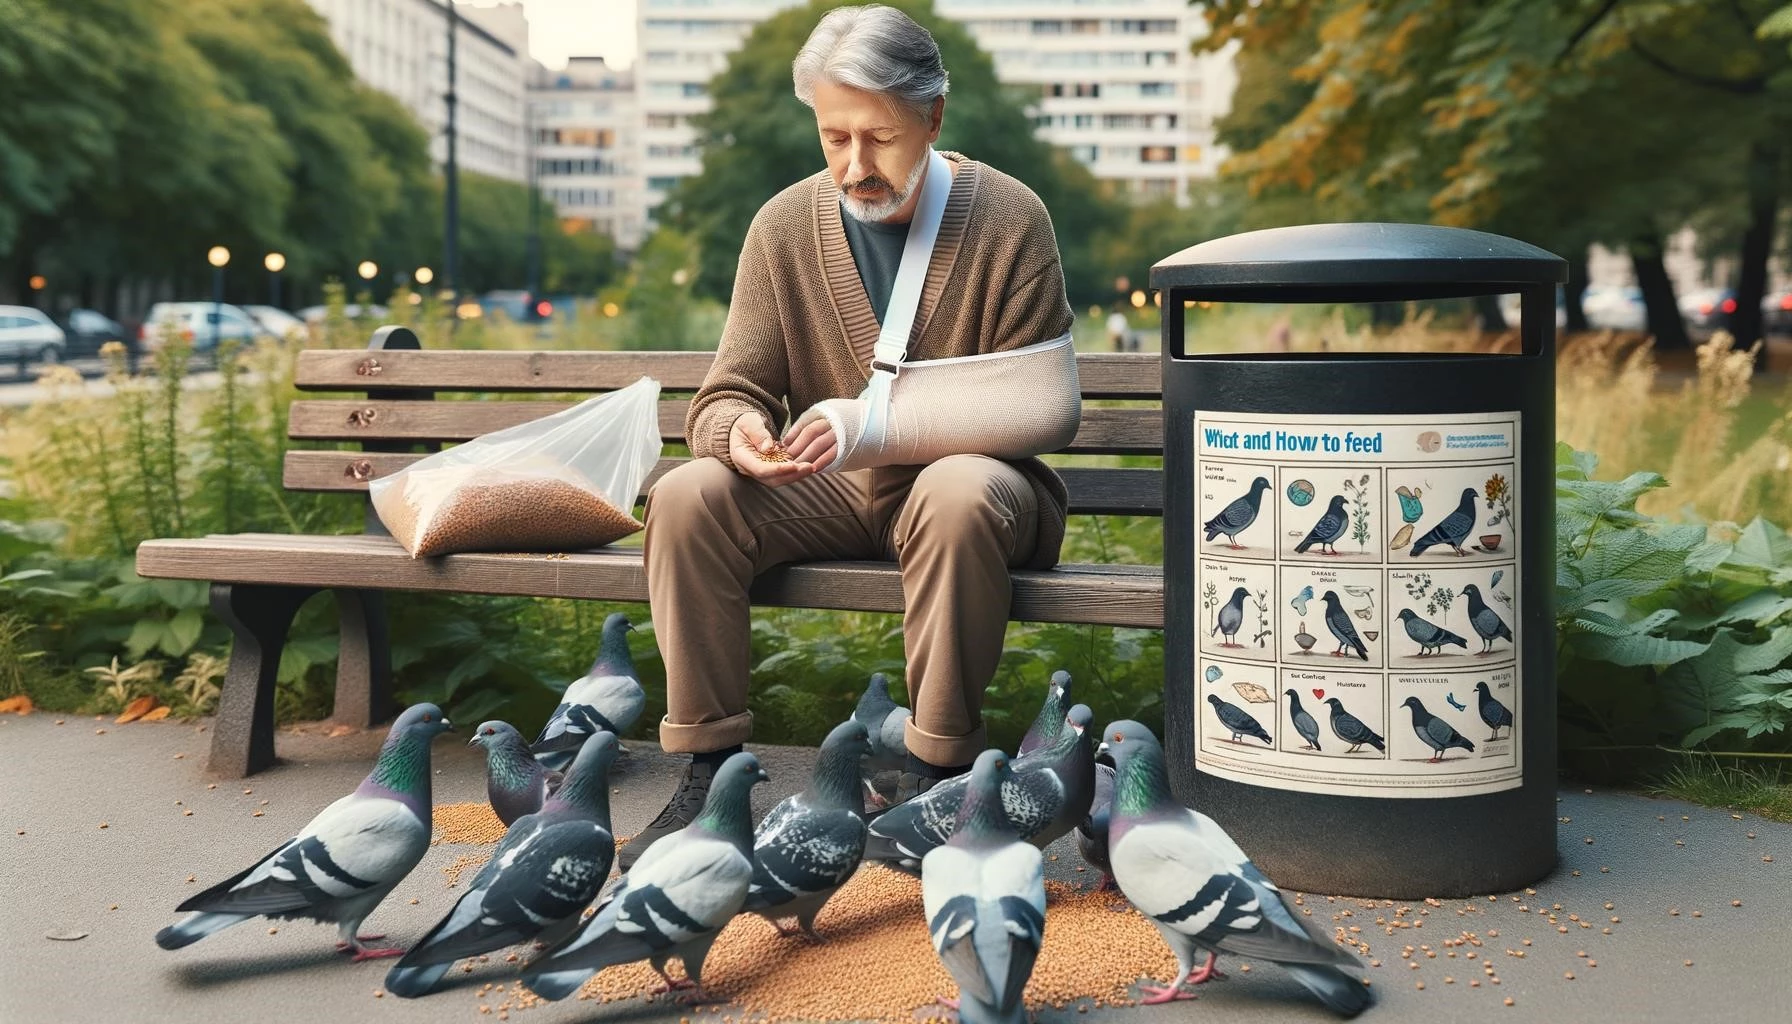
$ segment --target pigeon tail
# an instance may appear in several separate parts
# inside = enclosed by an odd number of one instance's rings
[[[158,946],[166,950],[175,950],[192,944],[230,926],[249,919],[256,915],[231,913],[199,912],[191,915],[177,923],[163,928],[156,933],[155,940]]]
[[[1333,1011],[1348,1018],[1357,1016],[1375,1003],[1372,992],[1358,977],[1336,965],[1282,964],[1284,968],[1298,981]]]
[[[384,979],[384,988],[394,995],[405,998],[417,998],[431,993],[454,965],[454,960],[443,963],[414,966],[393,966]]]
[[[538,974],[524,973],[521,977],[522,983],[532,992],[544,999],[555,1001],[563,999],[577,991],[590,977],[597,973],[597,968],[578,968],[546,972]]]

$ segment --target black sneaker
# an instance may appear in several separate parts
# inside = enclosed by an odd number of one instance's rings
[[[685,770],[677,789],[658,816],[643,830],[618,851],[617,864],[621,873],[627,873],[649,846],[660,838],[689,826],[702,810],[716,769],[714,765],[701,761],[693,761]]]

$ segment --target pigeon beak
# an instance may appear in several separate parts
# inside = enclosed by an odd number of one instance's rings
[[[469,747],[482,745],[482,736],[476,735],[469,739],[467,745]]]
[[[1099,758],[1103,756],[1107,756],[1111,757],[1111,751],[1108,743],[1104,741],[1097,746],[1096,751],[1096,757]]]
[[[442,730],[449,732],[453,732],[456,730],[450,720],[445,717],[441,721]]]

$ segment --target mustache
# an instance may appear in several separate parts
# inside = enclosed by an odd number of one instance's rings
[[[873,174],[856,182],[849,182],[844,187],[844,191],[851,192],[869,188],[880,188],[885,190],[894,191],[894,186],[877,174]]]

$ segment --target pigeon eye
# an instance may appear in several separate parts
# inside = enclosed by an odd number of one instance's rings
[[[432,716],[426,712],[422,717],[422,721],[427,722],[432,721]]]

